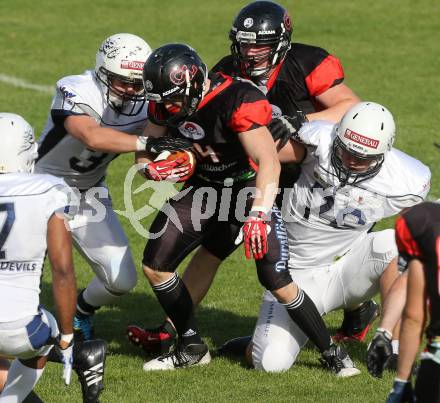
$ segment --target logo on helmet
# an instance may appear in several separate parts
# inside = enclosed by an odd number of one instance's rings
[[[121,69],[138,70],[143,70],[144,62],[138,61],[121,60]]]
[[[99,51],[102,52],[110,59],[114,58],[119,54],[120,48],[117,44],[117,42],[110,38],[108,38],[102,45]]]
[[[284,15],[283,22],[286,30],[289,31],[290,31],[292,27],[292,23],[291,19],[289,15],[286,10]]]
[[[144,83],[144,86],[147,91],[151,91],[153,89],[153,85],[151,81],[150,80],[146,80]]]
[[[372,139],[357,133],[347,128],[344,134],[344,137],[352,141],[361,145],[369,148],[376,149],[378,148],[379,142],[378,140]]]
[[[249,28],[253,26],[254,22],[252,18],[246,18],[243,23],[243,24],[245,28]]]
[[[193,77],[194,77],[198,70],[197,66],[193,65],[190,68],[186,65],[182,65],[178,70],[172,71],[170,75],[170,79],[172,83],[178,86],[183,84],[186,80],[186,77],[188,73],[189,81],[191,81]]]

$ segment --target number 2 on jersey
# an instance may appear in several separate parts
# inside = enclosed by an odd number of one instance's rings
[[[0,203],[0,217],[6,212],[6,216],[4,221],[0,218],[0,261],[6,259],[6,252],[3,247],[7,239],[12,228],[13,224],[15,220],[15,209],[13,203]]]

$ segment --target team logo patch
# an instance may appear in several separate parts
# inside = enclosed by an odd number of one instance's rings
[[[144,62],[138,61],[121,60],[121,66],[120,64],[121,69],[138,70],[143,70]]]
[[[202,127],[192,122],[185,122],[177,128],[179,129],[179,130],[181,134],[187,138],[195,140],[199,140],[205,137],[205,133]]]
[[[61,91],[65,98],[72,98],[76,96],[76,95],[71,92],[64,86],[62,86],[61,88],[60,86],[60,91]]]
[[[379,141],[362,135],[353,131],[347,128],[344,134],[344,137],[354,142],[366,147],[374,149],[378,149],[377,148],[379,144]]]
[[[282,111],[277,105],[271,104],[272,112],[272,119],[281,117],[283,115],[282,112]]]
[[[194,77],[198,70],[197,66],[193,65],[192,64],[189,68],[187,65],[183,65],[178,68],[170,73],[170,79],[172,83],[178,86],[183,84],[186,80],[186,79],[187,74],[189,78],[189,82]]]
[[[254,22],[252,18],[246,18],[243,23],[243,24],[245,28],[249,28],[253,26]]]
[[[144,86],[147,91],[151,91],[153,89],[153,85],[151,81],[150,80],[146,80],[144,83]]]

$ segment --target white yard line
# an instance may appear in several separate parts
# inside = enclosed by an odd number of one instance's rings
[[[54,86],[47,86],[35,84],[26,81],[16,77],[10,76],[4,74],[0,74],[0,82],[16,87],[28,89],[36,91],[42,93],[53,95],[55,89]]]

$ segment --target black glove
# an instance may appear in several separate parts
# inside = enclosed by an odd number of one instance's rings
[[[158,154],[164,151],[169,151],[171,152],[181,150],[188,150],[193,147],[193,143],[189,140],[182,138],[176,138],[172,136],[169,135],[165,136],[156,138],[152,137],[147,138],[145,146],[145,150],[149,152]]]
[[[412,385],[410,381],[404,381],[396,379],[395,378],[392,389],[390,392],[386,401],[386,403],[415,403],[415,398],[413,392]]]
[[[384,369],[388,361],[392,354],[392,343],[391,345],[392,336],[389,332],[382,328],[378,328],[371,342],[368,347],[367,352],[367,367],[370,374],[375,377],[381,378]]]
[[[279,140],[278,149],[283,148],[291,138],[295,138],[295,137],[303,124],[308,121],[306,115],[301,111],[297,111],[294,116],[290,116],[284,115],[280,117],[273,118],[271,122],[267,126],[272,135],[274,141]]]

